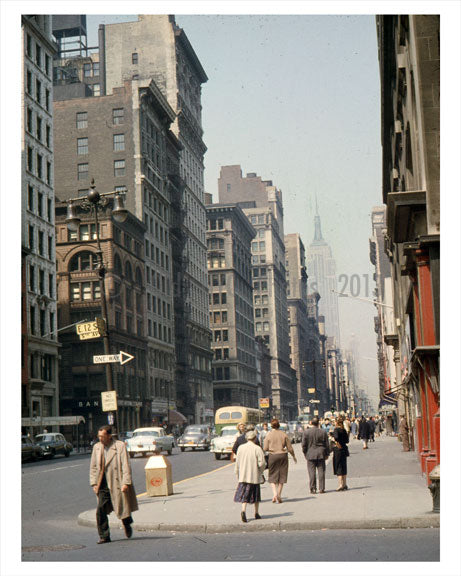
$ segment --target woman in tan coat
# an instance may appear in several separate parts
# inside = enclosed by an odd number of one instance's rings
[[[285,433],[279,429],[281,425],[277,419],[271,420],[271,429],[266,436],[264,440],[264,450],[269,452],[268,464],[269,474],[269,479],[273,492],[273,497],[272,502],[282,503],[281,495],[283,486],[287,481],[288,471],[288,453],[291,454],[295,463],[297,462],[291,442]]]
[[[97,525],[100,538],[98,544],[110,542],[110,536],[108,514],[114,511],[117,517],[122,520],[125,534],[129,539],[132,535],[132,522],[131,513],[139,508],[132,480],[131,468],[126,448],[125,443],[112,438],[112,430],[110,426],[102,426],[98,432],[99,442],[94,445],[90,463],[90,484],[98,498],[98,506],[96,512]]]

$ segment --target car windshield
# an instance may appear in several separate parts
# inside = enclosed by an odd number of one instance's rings
[[[132,437],[148,436],[159,437],[159,433],[156,431],[138,431],[133,433]]]
[[[37,435],[36,438],[36,442],[50,442],[54,441],[54,437],[51,435]]]
[[[198,427],[187,427],[184,433],[187,434],[206,434],[206,429]]]
[[[237,430],[233,430],[230,429],[226,430],[222,430],[221,436],[235,436],[233,435],[237,434]]]

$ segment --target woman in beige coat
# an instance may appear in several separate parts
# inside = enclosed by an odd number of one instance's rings
[[[264,481],[263,474],[266,465],[264,453],[261,447],[255,443],[257,436],[256,431],[252,430],[246,433],[247,442],[239,446],[236,457],[236,472],[239,482],[237,489],[234,496],[234,501],[242,503],[241,518],[243,522],[247,522],[246,511],[246,507],[248,503],[255,505],[255,519],[261,519],[259,512],[259,503],[261,499],[260,484]]]
[[[139,508],[132,480],[131,468],[126,448],[125,443],[112,438],[110,426],[102,426],[98,432],[99,442],[94,445],[90,463],[90,484],[98,498],[98,506],[96,512],[97,525],[100,538],[98,544],[110,542],[108,515],[114,510],[117,517],[122,520],[126,536],[130,538],[132,534],[131,522],[132,523],[131,513]]]

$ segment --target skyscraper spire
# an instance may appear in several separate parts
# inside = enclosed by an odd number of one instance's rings
[[[321,227],[320,217],[318,212],[318,208],[317,195],[316,198],[316,213],[314,221],[315,224],[314,243],[324,243],[324,240],[322,236]]]

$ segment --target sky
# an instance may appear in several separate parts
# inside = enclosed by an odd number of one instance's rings
[[[375,16],[371,15],[319,15],[297,14],[183,15],[179,13],[175,15],[178,25],[184,29],[208,77],[208,81],[202,85],[202,118],[205,143],[208,149],[205,155],[205,188],[218,202],[217,185],[221,165],[241,164],[242,173],[255,172],[265,180],[271,180],[283,193],[285,234],[299,232],[306,247],[313,241],[316,204],[321,218],[323,237],[331,246],[336,263],[339,291],[349,294],[352,283],[354,296],[372,299],[375,285],[373,277],[374,270],[369,260],[369,237],[371,233],[371,208],[381,204],[380,88]],[[379,400],[374,319],[377,310],[372,304],[348,298],[339,298],[341,347],[348,348],[353,333],[358,344],[359,380],[356,384],[365,391],[376,407]],[[89,15],[87,21],[89,46],[97,46],[97,31],[99,24],[135,20],[137,15]]]

